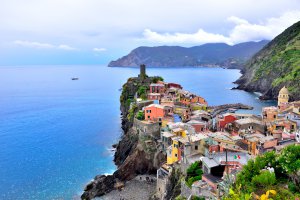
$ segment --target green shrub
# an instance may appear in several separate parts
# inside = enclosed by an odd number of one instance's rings
[[[145,119],[144,112],[145,111],[139,110],[136,115],[136,118],[139,120],[144,120]]]
[[[187,186],[191,187],[194,182],[198,180],[201,180],[202,178],[203,170],[202,172],[201,165],[202,165],[200,161],[196,161],[195,163],[191,164],[187,170],[186,182]]]
[[[257,188],[263,187],[267,187],[275,184],[276,182],[276,180],[275,173],[271,172],[267,170],[264,170],[266,171],[262,171],[259,175],[254,176],[252,179],[252,184]]]
[[[202,179],[202,175],[198,175],[198,176],[188,178],[188,181],[186,182],[187,184],[187,186],[191,187],[194,182]]]
[[[175,200],[186,200],[186,198],[180,195],[176,197]]]
[[[205,200],[205,198],[203,197],[193,196],[192,195],[191,200]]]
[[[159,81],[164,81],[164,79],[163,78],[159,76],[155,76],[155,78],[154,76],[152,81],[153,83],[157,83]]]

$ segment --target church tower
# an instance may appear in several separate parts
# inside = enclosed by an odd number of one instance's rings
[[[289,94],[288,90],[285,86],[279,91],[278,100],[278,106],[281,106],[279,105],[285,104],[289,102]]]

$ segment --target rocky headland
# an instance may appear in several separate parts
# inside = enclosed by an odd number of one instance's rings
[[[148,175],[156,175],[157,170],[166,160],[166,154],[158,148],[158,141],[159,137],[141,137],[134,127],[136,113],[143,107],[153,102],[154,101],[145,102],[141,104],[132,104],[134,98],[141,88],[148,88],[151,83],[156,82],[162,78],[160,77],[146,77],[143,78],[139,77],[133,78],[129,78],[127,82],[123,85],[120,100],[120,107],[122,119],[122,124],[123,134],[119,143],[114,145],[116,149],[114,157],[114,161],[117,166],[117,170],[111,175],[97,175],[94,180],[87,184],[81,197],[83,199],[87,200],[107,194],[112,191],[131,185],[128,181],[132,180],[139,175],[147,174]],[[167,186],[167,197],[176,197],[180,192],[179,179],[180,175],[178,171],[174,171],[170,178],[169,184]],[[228,104],[224,105],[209,107],[214,116],[229,109],[252,109],[252,107],[241,104]],[[130,182],[136,185],[136,181]],[[123,195],[127,195],[128,190]]]
[[[144,141],[139,140],[139,134],[132,128],[135,113],[138,111],[138,107],[131,107],[131,101],[138,90],[141,86],[149,87],[150,83],[154,82],[160,77],[147,77],[143,78],[129,78],[127,82],[123,86],[120,98],[120,107],[122,118],[122,124],[123,134],[118,144],[116,144],[116,151],[114,157],[114,161],[118,168],[112,175],[99,175],[95,177],[93,181],[88,184],[85,188],[81,198],[87,200],[91,199],[98,196],[101,196],[117,188],[118,186],[123,184],[140,174],[156,174],[156,171],[166,158],[166,155],[159,151],[156,151],[156,141],[153,139],[152,149],[146,148],[145,147]]]

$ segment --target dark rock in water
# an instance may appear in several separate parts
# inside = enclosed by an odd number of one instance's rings
[[[98,175],[100,176],[96,176],[92,182],[91,182],[85,187],[84,192],[81,197],[81,199],[85,200],[89,200],[97,196],[101,196],[113,190],[114,189],[114,185],[116,182],[116,180],[114,176],[112,175],[104,176],[106,175]]]

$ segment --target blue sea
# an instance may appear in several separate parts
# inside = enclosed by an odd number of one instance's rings
[[[111,145],[117,142],[121,136],[119,102],[120,89],[129,77],[138,76],[139,68],[110,68],[103,66],[9,66],[0,68],[0,199],[22,200],[27,199],[77,199],[81,194],[85,185],[97,174],[112,173],[116,168],[112,160],[113,154]],[[234,86],[233,82],[241,75],[239,71],[219,68],[147,68],[147,75],[160,75],[168,82],[178,82],[186,89],[205,97],[210,105],[241,102],[255,107],[252,113],[259,114],[262,106],[274,105],[274,102],[263,102],[259,100],[257,95],[237,90],[229,90]],[[79,77],[78,81],[72,81],[71,77]]]

